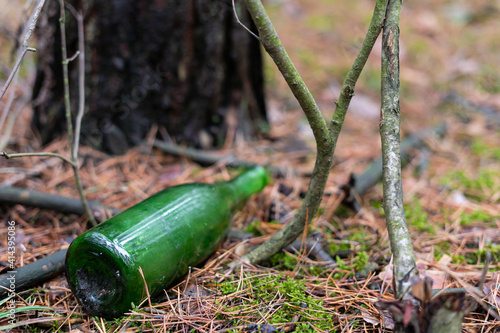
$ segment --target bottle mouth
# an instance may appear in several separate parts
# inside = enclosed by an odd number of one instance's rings
[[[109,319],[120,317],[125,312],[131,309],[131,302],[136,301],[137,295],[127,289],[130,276],[127,268],[114,253],[105,247],[94,244],[79,243],[71,245],[66,256],[66,275],[69,286],[80,304],[88,315],[102,317]]]
[[[87,313],[92,316],[111,317],[115,317],[120,316],[123,312],[129,310],[118,311],[117,306],[122,303],[125,295],[125,283],[124,274],[108,256],[102,254],[98,256],[90,254],[87,258],[82,258],[85,262],[76,272],[75,286],[71,286],[76,297]]]

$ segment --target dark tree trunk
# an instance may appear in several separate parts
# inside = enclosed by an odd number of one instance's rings
[[[247,140],[263,133],[267,123],[263,92],[262,63],[259,42],[236,23],[230,0],[106,0],[70,0],[71,5],[85,12],[86,72],[86,102],[87,108],[82,127],[82,139],[85,144],[114,153],[123,153],[128,147],[140,144],[154,122],[164,129],[177,142],[184,142],[196,147],[219,146],[225,142],[228,133],[242,134]],[[45,13],[38,29],[38,71],[33,96],[35,104],[34,124],[38,128],[43,142],[48,142],[64,130],[62,77],[58,21],[59,17],[58,1],[52,0],[46,4]],[[77,34],[76,21],[68,12],[66,29],[69,56],[77,50]],[[76,113],[78,75],[76,62],[70,64],[70,79],[73,113]],[[253,26],[245,8],[237,7],[240,19],[247,26]]]

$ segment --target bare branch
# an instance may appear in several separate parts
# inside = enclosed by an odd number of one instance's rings
[[[36,7],[23,31],[24,39],[22,45],[20,45],[16,62],[9,76],[0,93],[0,100],[2,99],[7,89],[17,74],[22,60],[25,55],[27,51],[35,51],[35,49],[28,47],[28,44],[36,25],[37,20],[44,5],[45,0],[39,0]]]
[[[320,204],[326,183],[332,163],[333,147],[327,124],[313,97],[290,59],[277,34],[261,2],[257,0],[244,0],[259,32],[260,41],[277,66],[300,105],[306,116],[313,132],[317,146],[316,162],[306,195],[299,211],[294,220],[263,244],[243,257],[243,261],[254,263],[267,259],[295,240],[303,231],[310,217],[314,217]]]
[[[85,83],[84,78],[85,72],[83,16],[75,10],[72,6],[68,6],[69,10],[74,14],[78,22],[79,58],[79,107],[75,125],[75,133],[73,133],[72,119],[69,87],[68,64],[65,28],[65,21],[66,21],[64,0],[59,0],[60,10],[61,49],[62,53],[62,58],[64,89],[65,111],[69,141],[71,148],[71,158],[76,184],[87,216],[92,225],[96,227],[97,223],[92,214],[84,193],[79,173],[77,160],[81,123],[83,116],[85,104],[84,103],[84,87]]]
[[[22,153],[9,154],[5,152],[0,152],[0,156],[2,156],[6,158],[6,159],[24,157],[54,157],[59,158],[72,166],[74,166],[74,162],[69,159],[59,154],[55,153],[48,152]]]
[[[388,0],[378,0],[374,12],[367,35],[360,51],[346,79],[330,128],[328,126],[308,89],[291,61],[278,36],[261,2],[257,0],[245,0],[248,9],[258,29],[261,42],[268,53],[273,59],[302,108],[313,131],[317,145],[316,161],[309,186],[301,207],[294,220],[259,247],[243,257],[244,261],[255,263],[267,259],[289,244],[301,234],[309,217],[314,217],[321,202],[323,193],[330,170],[337,140],[341,129],[346,112],[354,91],[354,86],[377,38],[380,33]]]
[[[254,33],[240,21],[238,16],[234,0],[232,0],[232,6],[235,18],[240,25],[248,32],[260,41],[260,37],[258,36]]]
[[[61,44],[63,75],[65,113],[67,124],[67,129],[70,145],[73,141],[73,131],[71,109],[69,83],[68,66],[67,47],[65,29],[65,24],[66,20],[65,11],[64,0],[59,0],[60,10],[60,17],[59,21],[60,25]]]
[[[82,119],[85,111],[85,56],[84,33],[83,16],[81,12],[76,10],[72,5],[66,4],[67,7],[71,12],[77,21],[78,29],[78,41],[79,69],[79,99],[78,112],[76,117],[75,126],[75,134],[74,143],[72,147],[72,159],[76,160],[77,158],[79,147],[80,136]]]
[[[68,57],[68,62],[71,62],[76,59],[76,58],[80,53],[80,52],[78,49],[69,59]]]

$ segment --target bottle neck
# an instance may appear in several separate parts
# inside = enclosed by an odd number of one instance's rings
[[[259,192],[268,184],[270,180],[270,176],[268,172],[262,167],[256,167],[247,171],[230,181],[228,183],[234,191],[238,202],[237,206],[245,202],[250,196]]]

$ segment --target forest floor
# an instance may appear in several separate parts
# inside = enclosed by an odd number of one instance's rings
[[[16,300],[18,326],[11,331],[50,332],[66,331],[77,332],[258,332],[259,328],[268,332],[385,332],[391,330],[393,322],[390,316],[376,307],[376,301],[393,299],[391,283],[391,255],[383,211],[381,183],[360,196],[362,210],[356,213],[342,205],[341,186],[347,182],[351,173],[359,174],[382,153],[379,132],[381,43],[379,39],[360,78],[338,143],[320,212],[309,224],[309,232],[322,234],[321,246],[337,263],[332,267],[301,252],[282,252],[260,266],[243,266],[230,272],[229,265],[238,259],[244,244],[257,245],[289,222],[301,204],[301,195],[307,188],[309,177],[290,175],[276,179],[259,194],[252,197],[242,211],[235,216],[231,228],[253,233],[255,237],[244,241],[229,237],[203,266],[192,269],[189,277],[170,290],[150,308],[146,301],[121,319],[110,321],[85,315],[69,288],[63,275],[41,286],[19,293],[23,300]],[[404,1],[401,22],[401,137],[444,122],[448,129],[444,136],[428,136],[424,148],[411,150],[412,161],[403,169],[402,179],[406,215],[421,275],[431,279],[434,288],[460,288],[478,284],[488,251],[492,257],[481,296],[484,307],[478,306],[465,316],[463,332],[496,332],[500,331],[498,284],[500,265],[500,49],[500,8],[497,1]],[[331,118],[343,78],[352,64],[368,26],[374,1],[270,0],[265,3],[279,35],[327,119]],[[81,175],[88,199],[124,209],[169,186],[190,182],[211,182],[230,179],[237,173],[225,167],[226,159],[211,167],[203,168],[187,159],[167,155],[147,144],[122,156],[112,157],[85,147],[80,148]],[[270,60],[266,55],[266,80],[272,141],[237,142],[231,147],[214,153],[223,156],[232,154],[239,159],[277,166],[290,170],[311,171],[314,163],[314,141],[304,115]],[[0,235],[7,235],[7,221],[15,221],[18,268],[67,247],[70,242],[88,227],[85,217],[19,205],[11,206],[0,204]],[[14,186],[78,199],[71,167],[56,158],[0,159],[0,186]],[[0,131],[0,143],[7,137],[7,152],[45,151],[69,155],[66,137],[41,147],[30,126],[31,110],[27,105],[19,108],[19,115],[10,134]],[[29,55],[22,70],[22,78],[12,90],[18,95],[18,105],[29,95],[34,59]],[[8,271],[7,237],[0,237],[0,270]],[[10,65],[8,36],[2,36],[2,62]],[[0,327],[8,324],[4,302],[0,311]],[[45,306],[51,309],[36,309],[23,306]]]

